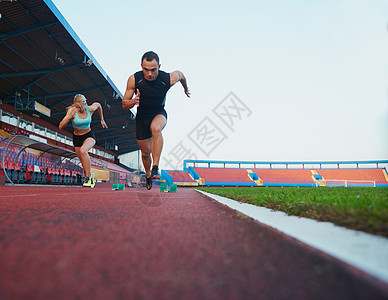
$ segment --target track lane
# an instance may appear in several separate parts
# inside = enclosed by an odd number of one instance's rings
[[[256,299],[383,299],[388,297],[388,286],[375,280],[368,275],[298,241],[242,215],[191,189],[179,189],[177,193],[162,194],[155,188],[147,193],[142,190],[111,191],[105,188],[96,189],[43,187],[2,187],[0,195],[14,195],[10,197],[0,197],[0,299],[50,298],[61,299]],[[27,193],[32,197],[19,197]]]

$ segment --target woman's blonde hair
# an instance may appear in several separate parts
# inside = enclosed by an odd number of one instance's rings
[[[70,108],[75,106],[74,103],[80,103],[86,105],[87,105],[87,101],[85,96],[82,94],[78,94],[74,96],[73,104],[71,106],[67,107],[67,110],[70,109]]]
[[[75,102],[81,103],[86,105],[87,101],[86,102],[86,97],[82,94],[77,94],[76,96],[75,94],[74,101]]]

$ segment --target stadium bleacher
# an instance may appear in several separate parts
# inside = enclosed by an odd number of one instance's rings
[[[167,171],[173,178],[173,183],[182,186],[197,186],[198,184],[198,182],[192,178],[188,172],[182,171]]]
[[[295,185],[302,186],[315,186],[315,181],[310,170],[304,169],[253,169],[258,174],[259,178],[263,180],[263,185],[268,186],[280,186],[278,185],[287,186],[291,186]]]
[[[43,184],[82,185],[83,181],[83,171],[79,164],[76,154],[72,151],[44,143],[38,142],[30,138],[26,135],[11,134],[0,129],[1,140],[0,141],[0,176],[4,177],[0,182],[14,184]],[[108,178],[113,178],[112,182],[122,182],[126,180],[126,175],[131,172],[115,164],[93,157],[91,157],[92,167],[99,169],[106,170],[109,174]],[[63,158],[60,154],[64,154]]]
[[[183,171],[174,170],[166,171],[173,177],[173,182],[179,186],[235,186],[239,187],[248,186],[252,187],[265,186],[388,186],[388,177],[386,167],[381,167],[381,163],[388,165],[388,161],[355,162],[349,167],[350,162],[324,162],[314,163],[320,167],[318,169],[313,163],[293,163],[281,162],[273,163],[269,162],[251,163],[245,167],[243,162],[232,162],[232,164],[240,167],[227,167],[231,162],[217,162],[217,167],[212,167],[210,162],[202,162],[202,167],[195,166],[195,162]],[[23,184],[82,185],[83,179],[83,171],[78,162],[75,153],[67,149],[63,149],[64,153],[73,153],[68,157],[58,157],[58,153],[51,153],[48,149],[59,149],[58,146],[51,145],[37,146],[38,142],[31,142],[26,131],[23,135],[17,135],[13,142],[9,142],[16,136],[10,133],[0,129],[0,161],[1,173],[5,178],[5,182],[16,184]],[[91,156],[91,165],[94,170],[105,172],[109,175],[104,180],[111,183],[125,182],[132,186],[137,186],[144,178],[136,173],[136,177],[129,170],[109,161],[100,159],[95,156]],[[337,166],[337,168],[327,168],[328,164]],[[358,167],[361,163],[370,166],[368,167]],[[376,165],[375,169],[370,167],[371,163]],[[291,167],[295,164],[299,164],[298,168]],[[339,167],[345,163],[346,167]],[[304,167],[308,164],[312,166]],[[131,182],[132,178],[136,182]]]
[[[387,168],[380,165],[388,165],[388,161],[383,160],[379,161],[333,162],[256,162],[204,161],[188,160],[184,162],[184,171],[176,174],[175,171],[168,171],[173,177],[174,182],[180,185],[185,185],[185,182],[191,182],[192,185],[215,186],[296,186],[302,187],[337,186],[388,186]],[[239,168],[228,168],[228,165],[239,165]],[[337,165],[337,168],[327,168],[331,165]],[[375,165],[375,169],[370,167],[371,163]],[[218,167],[211,167],[212,163]],[[197,168],[196,164],[202,166]],[[262,168],[256,166],[267,166]],[[317,164],[320,168],[315,168]],[[364,165],[369,167],[359,167]]]
[[[5,176],[0,181],[0,183],[21,184],[53,184],[82,185],[83,179],[83,170],[72,147],[63,143],[27,130],[23,130],[5,122],[0,122],[0,177]],[[106,159],[99,158],[99,155],[91,154],[91,165],[93,170],[100,174],[102,173],[97,171],[105,171],[107,175],[104,181],[115,183],[126,182],[130,171]],[[62,158],[62,154],[66,156]],[[51,152],[54,148],[54,153]]]
[[[198,174],[203,180],[206,186],[207,185],[232,186],[259,186],[254,181],[249,175],[247,169],[239,169],[217,168],[194,168]]]
[[[326,182],[326,186],[333,185],[331,186],[340,185],[344,185],[348,186],[355,185],[370,185],[377,186],[386,185],[388,182],[388,178],[387,174],[386,169],[382,168],[383,169],[326,169],[316,170],[316,172],[322,175],[322,180]]]
[[[92,120],[96,143],[91,152],[92,166],[97,170],[105,171],[116,182],[125,179],[129,171],[118,166],[118,156],[138,149],[135,136],[135,122],[131,121],[135,115],[131,110],[123,113],[121,105],[122,94],[56,7],[52,1],[6,1],[2,7],[1,32],[3,40],[7,40],[0,52],[0,63],[3,71],[0,80],[0,132],[1,184],[6,176],[8,183],[79,184],[83,170],[76,160],[71,142],[72,128],[70,124],[62,130],[58,130],[58,124],[65,115],[67,108],[72,102],[75,94],[82,93],[91,101],[102,102],[105,118],[109,126],[109,130],[99,130],[99,120]],[[41,142],[39,150],[27,145],[21,145],[6,138],[14,136],[36,137]],[[52,148],[59,151],[50,154]],[[63,154],[59,153],[60,147]]]

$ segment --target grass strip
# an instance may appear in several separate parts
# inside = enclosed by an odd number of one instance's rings
[[[232,199],[242,202],[264,207],[277,211],[282,211],[290,215],[309,218],[321,221],[331,222],[340,226],[373,234],[388,237],[388,188],[384,187],[323,187],[318,188],[294,187],[290,187],[232,188],[207,187],[198,189],[211,193]]]

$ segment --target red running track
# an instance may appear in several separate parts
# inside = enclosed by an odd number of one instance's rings
[[[112,191],[108,188],[91,189],[67,187],[0,187],[0,299],[388,299],[387,285],[325,254],[240,214],[191,189],[180,188],[177,193],[162,193],[157,190],[129,189],[122,191]]]

